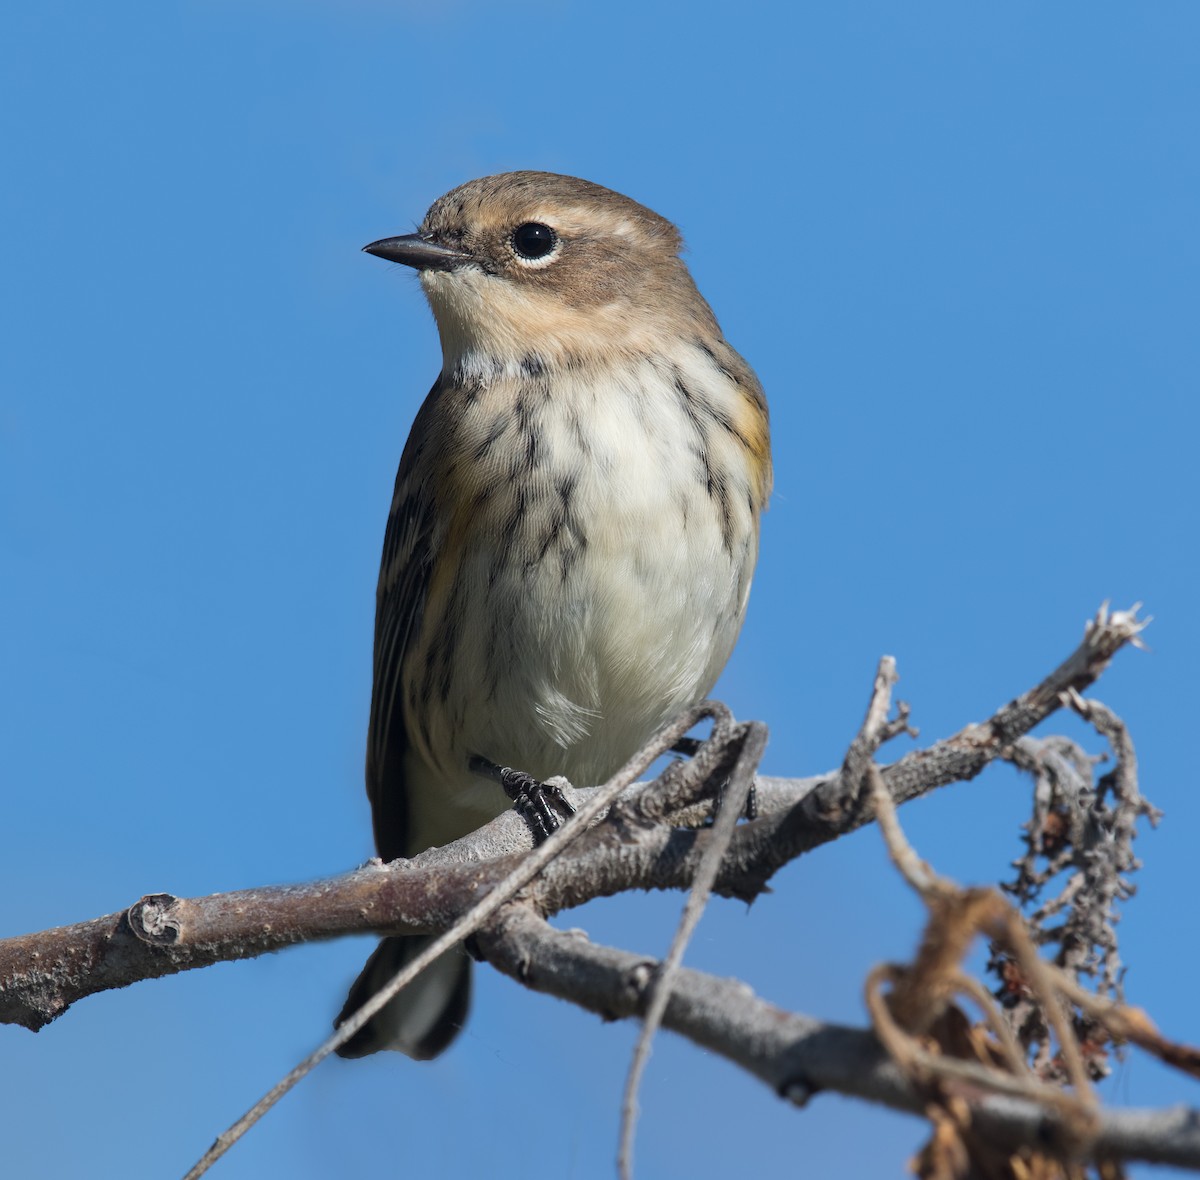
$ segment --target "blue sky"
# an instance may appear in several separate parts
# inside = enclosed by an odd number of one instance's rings
[[[2,931],[15,934],[113,911],[152,891],[197,894],[342,872],[372,852],[361,781],[375,576],[391,482],[410,420],[440,364],[434,328],[412,277],[358,253],[363,243],[411,228],[435,196],[470,177],[526,166],[581,175],[632,195],[680,224],[698,283],[771,397],[777,477],[748,623],[719,691],[737,714],[770,723],[769,772],[802,775],[835,766],[861,717],[877,657],[893,653],[925,738],[947,735],[1032,684],[1072,648],[1101,600],[1148,603],[1152,653],[1123,653],[1096,693],[1131,723],[1146,792],[1167,815],[1138,845],[1146,864],[1122,926],[1129,992],[1169,1033],[1197,1042],[1192,691],[1200,644],[1195,596],[1200,275],[1200,11],[1193,3],[777,4],[553,3],[241,3],[11,6],[0,19],[0,221],[5,263],[0,281],[0,771],[4,784]],[[225,1125],[322,1038],[370,944],[360,939],[232,964],[89,999],[40,1034],[1,1029],[0,1136],[11,1175],[179,1175]],[[601,1022],[482,970],[472,1022],[452,1052],[432,1067],[394,1057],[325,1064],[212,1174],[609,1177],[632,1028]],[[743,977],[768,999],[815,1015],[861,1023],[861,979],[874,961],[910,955],[921,917],[868,830],[789,867],[753,909],[718,902],[701,925],[688,962]],[[663,1037],[647,1074],[637,1157],[643,1177],[802,1168],[811,1175],[894,1175],[923,1134],[918,1122],[826,1096],[799,1114],[721,1061]],[[909,836],[941,870],[974,883],[1005,877],[1028,804],[1027,785],[1003,769],[904,809]],[[563,916],[565,923],[650,955],[666,948],[680,899],[634,896]],[[1110,1100],[1143,1105],[1198,1099],[1195,1089],[1134,1056],[1105,1088]]]

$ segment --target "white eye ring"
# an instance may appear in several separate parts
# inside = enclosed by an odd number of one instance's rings
[[[533,268],[546,265],[555,258],[559,250],[560,240],[553,228],[541,222],[526,222],[517,226],[510,235],[509,243],[516,258],[524,266]]]

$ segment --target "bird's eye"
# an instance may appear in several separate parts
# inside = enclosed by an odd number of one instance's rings
[[[552,228],[542,223],[530,222],[519,226],[512,232],[511,243],[514,250],[522,259],[533,260],[544,258],[553,251],[557,243],[557,236]]]

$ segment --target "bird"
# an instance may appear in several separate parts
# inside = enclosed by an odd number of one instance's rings
[[[377,589],[366,776],[377,853],[385,862],[458,840],[518,801],[539,838],[558,823],[564,804],[537,789],[554,775],[580,786],[602,783],[667,722],[707,695],[728,660],[745,615],[772,475],[767,402],[754,371],[728,343],[682,258],[683,239],[673,223],[630,198],[584,179],[546,172],[516,171],[470,180],[435,200],[415,233],[374,241],[365,252],[416,270],[439,331],[443,365],[403,447],[387,524]],[[472,962],[462,947],[444,954],[337,1050],[348,1058],[392,1048],[420,1061],[438,1056],[451,1043],[467,1018]],[[336,1023],[341,1024],[431,940],[428,936],[385,937],[354,984]]]

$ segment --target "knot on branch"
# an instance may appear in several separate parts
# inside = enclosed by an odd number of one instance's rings
[[[785,1079],[777,1088],[778,1096],[799,1108],[804,1108],[814,1096],[821,1092],[821,1087],[816,1085],[808,1078],[800,1076]]]
[[[179,942],[183,925],[182,908],[184,903],[174,895],[158,893],[144,896],[127,911],[125,916],[130,930],[139,940],[151,945],[164,946],[172,945]]]
[[[632,1010],[640,1012],[644,1009],[649,991],[659,972],[660,964],[653,960],[643,960],[635,964],[622,976],[621,983],[627,1002]],[[615,1013],[610,1019],[618,1019]]]

